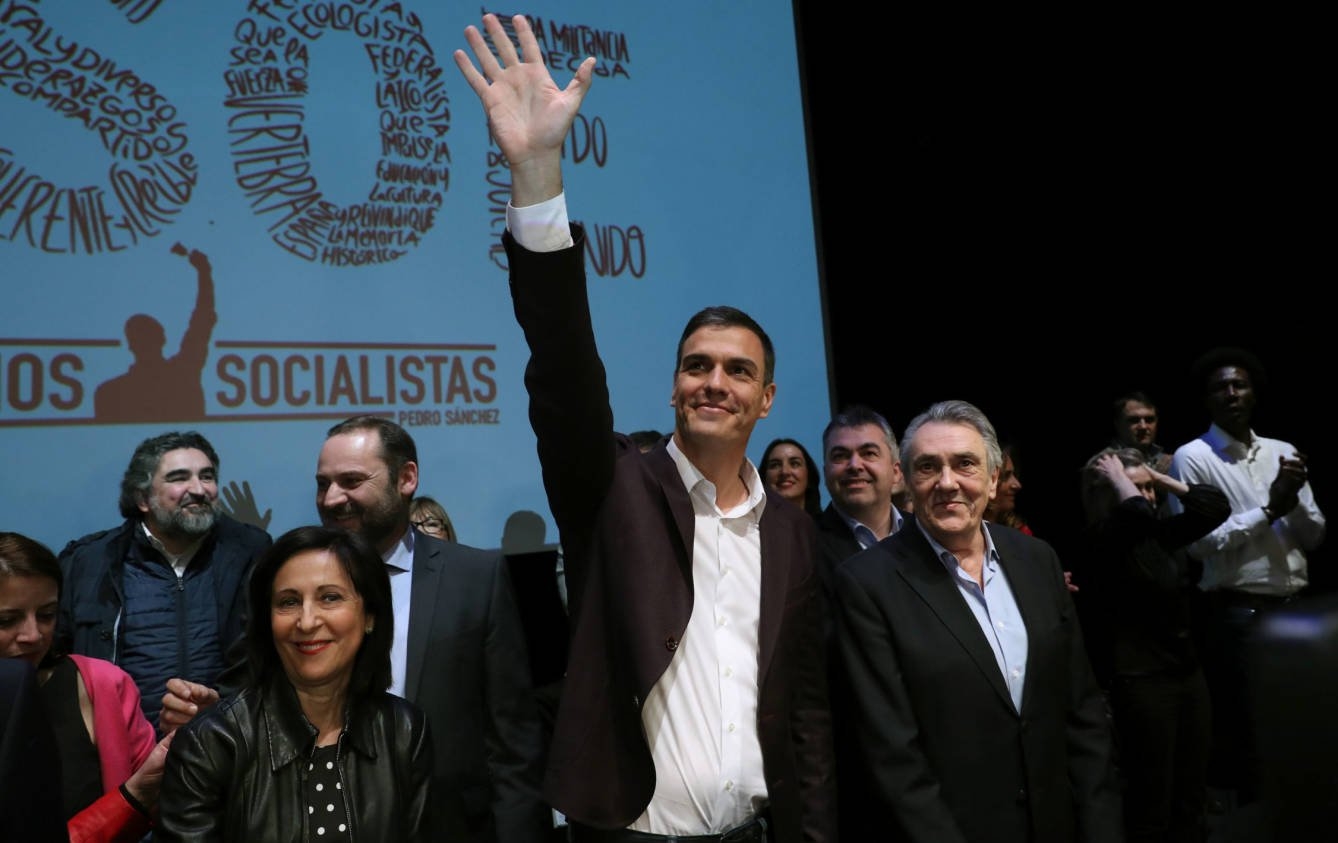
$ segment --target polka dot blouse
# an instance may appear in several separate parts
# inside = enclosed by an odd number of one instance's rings
[[[329,745],[316,748],[309,762],[305,794],[308,817],[308,840],[315,843],[350,842],[351,838],[343,790],[337,765],[337,745]]]

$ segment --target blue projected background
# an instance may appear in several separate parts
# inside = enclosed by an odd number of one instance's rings
[[[386,413],[414,433],[422,464],[420,491],[444,503],[464,542],[494,548],[514,511],[538,512],[556,541],[540,481],[522,378],[527,353],[512,315],[500,242],[509,178],[475,100],[450,59],[481,7],[459,3],[363,0],[192,3],[168,0],[0,1],[0,350],[0,432],[6,472],[0,490],[6,525],[60,549],[68,539],[116,524],[119,478],[136,443],[163,430],[198,428],[222,455],[221,480],[249,482],[274,534],[315,519],[313,467],[326,427],[356,412]],[[673,351],[684,320],[702,306],[728,302],[756,316],[777,343],[776,410],[756,429],[752,458],[775,436],[798,437],[813,451],[831,409],[793,14],[789,2],[691,3],[563,2],[489,11],[531,14],[560,86],[585,53],[597,56],[597,77],[565,151],[568,207],[587,226],[591,301],[619,430],[669,429]],[[169,363],[149,365],[155,329]]]

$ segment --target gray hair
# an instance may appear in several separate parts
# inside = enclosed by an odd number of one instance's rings
[[[934,422],[969,426],[980,434],[986,447],[986,469],[991,473],[999,470],[1003,462],[1002,450],[995,429],[983,412],[971,403],[961,400],[948,400],[935,403],[911,421],[903,434],[901,463],[903,471],[908,477],[912,476],[911,465],[915,458],[914,439],[920,428],[927,423]]]

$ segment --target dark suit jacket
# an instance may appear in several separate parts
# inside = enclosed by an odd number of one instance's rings
[[[444,793],[458,793],[477,840],[504,843],[536,843],[547,838],[553,819],[538,790],[544,752],[523,630],[504,557],[497,551],[484,551],[416,533],[405,687],[405,696],[426,712],[433,736],[436,776]]]
[[[869,780],[862,774],[862,736],[852,715],[851,694],[836,647],[835,616],[835,572],[844,561],[863,549],[842,516],[830,502],[817,520],[819,553],[818,564],[827,603],[823,626],[828,652],[829,697],[833,715],[834,745],[837,759],[839,828],[841,838],[858,841],[867,829],[880,827],[882,822],[866,810],[871,801]]]
[[[691,579],[694,518],[690,497],[663,442],[644,456],[630,439],[614,433],[604,368],[596,349],[585,289],[583,231],[573,225],[574,247],[554,253],[530,253],[506,236],[515,311],[532,353],[525,376],[546,490],[564,550],[572,629],[568,667],[545,779],[545,795],[571,820],[602,828],[623,828],[638,818],[652,797],[656,775],[641,721],[641,705],[668,666],[688,624],[694,598]],[[757,724],[777,843],[834,840],[834,780],[830,725],[819,623],[821,609],[812,518],[770,494],[760,524],[762,563]]]
[[[845,560],[863,549],[840,513],[829,503],[817,520],[819,549],[819,572],[829,596],[833,594],[835,569]]]
[[[936,843],[1062,843],[1123,840],[1120,801],[1115,784],[1109,728],[1056,554],[1048,544],[1006,527],[988,527],[1028,631],[1028,655],[1021,713],[1016,712],[989,644],[953,578],[914,522],[845,562],[837,571],[837,631],[844,670],[849,677],[868,775],[877,800],[873,811],[896,822],[888,839]]]

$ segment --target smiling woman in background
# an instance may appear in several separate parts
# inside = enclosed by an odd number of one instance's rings
[[[240,694],[207,710],[178,731],[168,761],[163,790],[161,826],[155,841],[366,841],[371,840],[418,841],[463,839],[435,820],[463,821],[457,816],[432,818],[438,807],[431,797],[432,746],[424,714],[416,706],[387,692],[391,682],[390,653],[394,626],[388,572],[375,549],[357,534],[310,525],[283,534],[257,565],[249,585],[250,607],[245,643],[252,680]]]
[[[821,516],[820,493],[816,479],[819,475],[817,465],[803,446],[795,439],[781,438],[770,442],[763,453],[760,469],[765,483],[783,497],[802,508],[814,518]]]
[[[410,524],[423,533],[445,541],[453,542],[457,541],[456,534],[450,518],[442,505],[433,498],[426,496],[417,496],[410,502]]]
[[[1003,459],[998,478],[996,494],[986,507],[984,519],[992,523],[1013,527],[1028,535],[1034,535],[1031,529],[1016,509],[1016,497],[1022,486],[1014,461],[1013,446],[1005,444],[1001,448]]]

